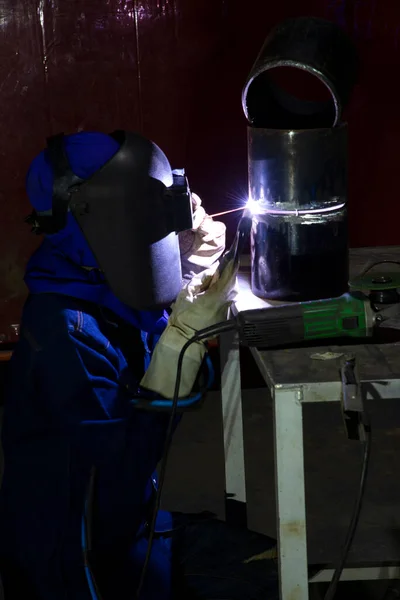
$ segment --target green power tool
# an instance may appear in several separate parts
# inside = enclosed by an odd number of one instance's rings
[[[375,263],[349,284],[350,291],[339,297],[322,300],[289,304],[263,309],[257,309],[240,312],[234,319],[241,343],[247,346],[260,348],[286,346],[303,342],[347,337],[360,338],[371,336],[376,328],[389,319],[400,316],[400,272],[391,272],[367,275],[367,272],[380,263]]]

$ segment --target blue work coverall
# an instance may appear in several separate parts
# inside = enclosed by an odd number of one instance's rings
[[[149,349],[144,335],[109,311],[63,295],[49,293],[31,295],[24,309],[20,341],[12,359],[10,387],[7,396],[3,432],[5,467],[0,503],[0,549],[3,577],[7,599],[36,596],[42,600],[68,598],[87,600],[91,598],[83,567],[82,536],[82,516],[92,467],[96,468],[92,564],[103,598],[133,598],[147,541],[140,534],[152,505],[152,477],[162,454],[168,415],[144,412],[133,408],[130,390],[134,390],[143,372]],[[171,544],[168,536],[156,540],[144,598],[169,598],[171,581]]]

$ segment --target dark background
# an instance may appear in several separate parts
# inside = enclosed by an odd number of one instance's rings
[[[30,211],[24,192],[24,176],[31,159],[43,147],[46,136],[62,131],[67,133],[82,129],[97,129],[107,132],[117,127],[137,130],[154,139],[164,150],[174,167],[185,166],[193,189],[202,195],[209,212],[238,207],[246,194],[246,124],[241,106],[241,89],[247,74],[269,30],[283,18],[302,15],[320,16],[336,22],[348,32],[357,46],[362,60],[362,72],[346,115],[350,128],[350,241],[352,246],[398,244],[398,142],[400,130],[398,74],[400,70],[400,3],[392,0],[215,0],[0,0],[0,205],[1,209],[0,264],[0,339],[13,340],[11,324],[18,323],[25,290],[22,280],[25,261],[39,240],[30,235],[22,218]],[[232,217],[227,223],[233,228],[236,220]]]

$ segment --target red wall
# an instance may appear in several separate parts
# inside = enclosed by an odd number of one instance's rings
[[[1,213],[0,260],[0,335],[11,335],[11,323],[17,323],[25,291],[22,280],[25,262],[37,242],[22,222],[29,209],[24,193],[24,176],[30,160],[42,148],[46,136],[60,131],[71,132],[81,128],[109,131],[117,127],[138,130],[152,138],[164,149],[174,166],[185,166],[193,189],[202,195],[210,212],[235,207],[246,192],[246,126],[241,107],[241,87],[270,27],[286,17],[308,14],[327,18],[343,26],[353,38],[360,51],[363,70],[346,117],[350,125],[350,198],[351,242],[353,246],[399,244],[397,194],[400,168],[398,164],[398,141],[400,137],[400,88],[397,83],[400,66],[400,2],[393,0],[247,0],[0,0],[0,199]]]

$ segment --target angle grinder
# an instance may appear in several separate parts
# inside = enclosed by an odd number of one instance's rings
[[[367,273],[374,267],[387,261],[372,264],[360,275],[349,282],[349,292],[339,297],[322,300],[287,304],[275,307],[242,311],[234,319],[241,343],[246,346],[262,348],[284,346],[315,340],[324,340],[334,338],[364,338],[372,335],[375,329],[390,319],[400,317],[400,272]]]

